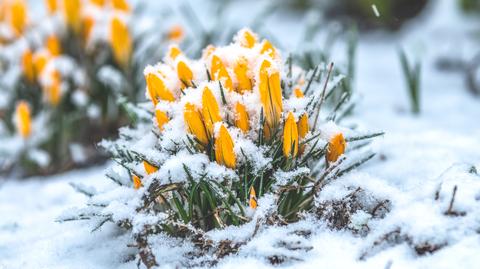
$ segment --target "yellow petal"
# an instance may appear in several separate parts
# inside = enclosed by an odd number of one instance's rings
[[[143,161],[144,168],[147,174],[148,175],[149,175],[156,172],[157,170],[158,172],[158,168],[151,164],[146,161]]]
[[[261,66],[260,71],[260,79],[259,86],[260,98],[263,108],[266,121],[266,126],[268,130],[266,130],[266,134],[271,134],[278,124],[280,120],[281,114],[283,110],[282,99],[281,87],[280,82],[280,75],[278,70],[270,70],[271,64],[268,60],[264,60]]]
[[[46,43],[46,47],[52,56],[59,56],[61,53],[61,47],[60,43],[58,39],[55,35],[51,35],[47,38]]]
[[[65,21],[70,28],[71,29],[75,32],[77,32],[80,30],[81,20],[81,0],[63,0],[63,13]]]
[[[57,71],[53,71],[51,75],[51,80],[49,85],[45,88],[45,92],[47,100],[52,106],[57,106],[59,103],[61,99],[61,76],[59,72]]]
[[[186,87],[190,87],[194,84],[192,84],[193,77],[193,73],[186,63],[183,61],[179,61],[177,65],[177,73],[179,80],[183,83],[182,88]]]
[[[48,53],[42,52],[36,52],[33,57],[33,61],[35,72],[36,76],[37,75],[41,74],[48,61],[50,60],[50,56]]]
[[[21,101],[17,103],[15,112],[16,124],[16,128],[18,133],[24,138],[26,138],[30,136],[31,132],[31,124],[30,107],[27,102],[23,101]]]
[[[309,131],[309,126],[308,117],[307,113],[306,113],[302,115],[297,123],[298,129],[299,138],[300,140],[304,139]],[[303,153],[305,149],[305,145],[301,145],[299,149],[299,154],[301,154]]]
[[[87,15],[83,18],[82,33],[83,37],[86,41],[87,40],[89,39],[92,32],[93,28],[95,24],[95,20],[94,17]]]
[[[10,25],[15,32],[16,35],[21,35],[26,27],[28,18],[27,17],[27,6],[25,1],[23,0],[11,0],[9,4],[9,13],[7,13],[9,20]]]
[[[251,91],[252,87],[252,83],[250,78],[248,75],[248,68],[247,61],[244,57],[240,57],[236,62],[234,68],[234,72],[236,76],[238,82],[238,86],[237,88],[239,93],[243,93],[246,91]]]
[[[297,126],[295,122],[294,116],[292,112],[289,112],[289,113],[285,122],[283,136],[283,152],[285,157],[294,157],[297,155],[298,149],[298,131]],[[293,150],[292,148],[293,145]]]
[[[309,131],[309,125],[307,112],[300,117],[300,118],[297,124],[298,124],[298,132],[300,139],[306,138],[305,137]]]
[[[126,12],[130,12],[131,9],[130,6],[126,0],[112,0],[112,4],[113,8],[118,10]]]
[[[258,204],[257,203],[257,199],[255,190],[253,186],[250,187],[249,203],[249,207],[253,209],[256,209]]]
[[[112,20],[110,24],[110,41],[113,53],[115,59],[121,66],[126,67],[130,61],[130,57],[132,49],[132,42],[129,30],[125,22],[118,17],[115,16]]]
[[[163,80],[156,74],[152,73],[148,73],[145,77],[147,86],[147,90],[150,97],[154,105],[157,105],[159,99],[168,101],[172,101],[176,100],[172,93],[166,86]]]
[[[184,35],[184,31],[181,25],[175,25],[171,27],[168,33],[168,39],[171,41],[175,42],[179,42],[183,39]]]
[[[220,128],[219,133],[215,141],[215,156],[217,163],[218,163],[227,167],[234,169],[236,165],[236,157],[233,149],[234,145],[233,141],[226,127],[222,124]]]
[[[182,52],[178,46],[176,45],[171,45],[168,50],[167,55],[173,60],[175,60],[177,57],[178,56],[182,54]]]
[[[165,130],[164,129],[163,127],[167,122],[168,124],[169,119],[167,113],[166,113],[163,111],[157,109],[156,111],[155,109],[155,116],[157,123],[158,126],[161,131]]]
[[[304,95],[302,91],[299,86],[296,86],[293,91],[295,97],[298,98],[303,98],[304,96]]]
[[[34,82],[35,78],[35,70],[33,62],[33,54],[31,50],[29,49],[28,49],[23,53],[22,58],[22,68],[24,76],[31,82]]]
[[[90,0],[91,3],[100,7],[103,7],[105,5],[105,1],[107,0]]]
[[[244,105],[239,102],[237,102],[235,108],[236,113],[235,126],[242,130],[245,134],[246,133],[248,132],[250,128],[249,123],[249,118],[248,114]]]
[[[273,60],[276,56],[276,50],[273,46],[269,41],[265,39],[262,43],[261,54],[266,54],[270,56]]]
[[[55,13],[58,9],[58,5],[57,0],[45,0],[45,5],[47,9],[47,11],[50,15],[51,14]]]
[[[185,105],[184,112],[184,121],[189,132],[194,135],[199,142],[203,145],[207,145],[209,140],[206,131],[205,126],[203,122],[201,114],[197,107],[194,105],[190,103],[186,103]]]
[[[328,162],[336,162],[341,155],[344,154],[346,147],[346,142],[342,133],[338,133],[331,138],[328,144],[326,158]]]
[[[214,55],[213,54],[212,61],[212,66],[211,71],[212,79],[216,81],[220,81],[222,82],[222,86],[228,90],[229,91],[233,90],[233,83],[229,74],[224,65],[222,61],[218,56]]]
[[[251,31],[247,29],[243,29],[245,30],[241,30],[239,34],[240,34],[240,45],[247,48],[253,48],[257,40],[256,34]]]
[[[143,185],[140,178],[136,175],[134,175],[132,176],[134,187],[134,189],[138,189],[143,186]]]
[[[214,96],[211,91],[208,87],[205,87],[202,96],[202,113],[204,121],[205,127],[210,138],[213,134],[214,125],[216,122],[220,122],[222,120],[221,118],[218,104]]]

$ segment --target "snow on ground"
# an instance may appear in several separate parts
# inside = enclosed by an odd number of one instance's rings
[[[392,211],[383,219],[370,222],[371,233],[365,238],[353,235],[350,231],[332,231],[320,223],[306,243],[314,248],[299,255],[304,261],[284,265],[290,268],[389,268],[478,268],[480,244],[479,177],[467,172],[472,164],[480,171],[480,101],[467,93],[461,77],[456,74],[439,73],[433,66],[434,58],[446,51],[465,57],[470,52],[475,52],[465,38],[466,26],[471,26],[470,22],[459,20],[452,7],[453,1],[434,1],[438,3],[431,7],[430,14],[411,24],[398,37],[371,36],[361,39],[357,59],[357,89],[363,94],[353,120],[361,126],[385,131],[386,135],[375,142],[373,146],[378,156],[358,171],[354,172],[335,182],[325,190],[325,195],[334,196],[335,192],[347,186],[360,186],[373,192],[377,197],[391,199]],[[130,239],[108,225],[91,234],[91,227],[70,223],[59,224],[53,221],[64,209],[84,205],[87,198],[71,189],[69,182],[97,185],[109,184],[103,177],[104,166],[55,176],[48,179],[33,178],[26,181],[11,179],[0,181],[0,269],[21,268],[135,268],[135,262],[130,259],[133,250],[126,246]],[[421,56],[424,66],[422,81],[422,115],[414,116],[408,113],[409,103],[397,55],[397,48],[401,45]],[[407,243],[371,250],[366,261],[359,261],[359,257],[381,236],[395,228],[395,223],[420,243],[427,240],[447,245],[435,253],[418,256]],[[225,268],[269,268],[268,264],[254,255],[226,257],[217,267]],[[271,238],[282,232],[280,228],[265,231],[245,248],[244,253],[269,250],[264,238]],[[466,216],[445,216],[454,184],[458,186],[457,201],[453,209],[459,212],[467,212]],[[183,250],[174,248],[167,252],[171,261],[176,260],[173,251]],[[175,267],[173,262],[165,267]],[[440,198],[435,200],[437,190]]]

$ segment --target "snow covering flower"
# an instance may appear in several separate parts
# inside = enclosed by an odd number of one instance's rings
[[[341,88],[334,85],[341,80],[337,78],[316,78],[299,67],[292,68],[282,60],[280,51],[267,40],[262,40],[249,29],[241,29],[234,38],[233,42],[225,46],[207,46],[199,59],[191,59],[176,45],[170,46],[161,62],[146,67],[143,74],[146,82],[145,95],[149,102],[141,103],[132,111],[138,120],[133,127],[120,129],[120,138],[115,141],[104,141],[100,144],[110,152],[115,164],[106,175],[119,186],[98,195],[98,199],[111,197],[108,204],[122,205],[121,213],[96,207],[91,218],[100,221],[96,216],[100,216],[132,230],[133,237],[148,245],[148,237],[163,232],[173,236],[188,237],[193,234],[205,236],[208,231],[251,222],[266,223],[266,219],[277,219],[284,223],[296,222],[315,206],[314,199],[325,183],[351,170],[372,157],[354,158],[331,165],[325,162],[326,155],[345,154],[345,140],[330,140],[330,134],[345,133],[357,141],[365,138],[353,136],[354,131],[339,127],[333,122],[319,120],[323,123],[316,126],[310,122],[310,117],[318,113],[322,93],[313,89],[321,89],[328,82],[332,92]],[[312,90],[308,91],[303,80],[307,73],[311,78]],[[325,103],[324,108],[335,108],[339,105]]]

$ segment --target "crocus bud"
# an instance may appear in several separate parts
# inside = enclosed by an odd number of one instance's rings
[[[132,48],[132,42],[129,30],[127,26],[124,21],[119,18],[120,17],[115,16],[111,21],[110,26],[110,41],[114,57],[118,64],[125,67],[129,64]]]
[[[250,128],[249,123],[249,118],[248,114],[244,105],[239,102],[237,102],[235,108],[236,115],[235,122],[235,126],[242,130],[244,134],[248,132]]]
[[[177,73],[179,80],[183,83],[182,88],[186,87],[190,87],[194,85],[192,83],[193,77],[193,73],[186,63],[183,61],[179,61],[177,64]]]
[[[155,112],[155,116],[158,127],[161,130],[159,131],[163,131],[164,130],[163,126],[167,123],[168,123],[169,119],[167,113],[166,113],[163,111],[156,109]]]
[[[31,121],[30,108],[27,102],[23,101],[21,101],[17,103],[15,113],[15,119],[17,132],[24,138],[28,138],[30,136],[31,132]]]
[[[257,199],[255,190],[253,186],[250,187],[249,202],[249,207],[253,209],[256,209],[258,204],[257,203]]]
[[[220,127],[219,132],[215,140],[215,158],[218,163],[227,167],[234,169],[236,166],[236,157],[233,149],[234,145],[233,141],[226,127],[222,124]]]
[[[214,125],[216,122],[220,122],[222,120],[221,118],[218,104],[213,94],[209,88],[205,86],[202,96],[202,113],[205,127],[208,134],[211,138],[213,135],[213,131]]]
[[[155,166],[146,161],[143,161],[143,165],[145,170],[147,174],[148,175],[149,175],[158,171],[158,168]]]
[[[326,154],[326,158],[328,162],[336,162],[341,155],[344,154],[346,147],[346,142],[342,133],[338,133],[332,137],[328,143],[327,153]]]
[[[297,155],[298,149],[298,132],[297,125],[295,121],[294,116],[292,112],[289,112],[286,120],[284,125],[283,140],[283,152],[285,157],[294,157]]]
[[[213,54],[212,61],[212,66],[211,71],[212,79],[217,81],[221,81],[223,86],[229,91],[233,91],[233,84],[230,76],[222,61],[218,56],[214,55]]]
[[[203,124],[202,116],[200,112],[196,106],[190,103],[186,103],[184,110],[184,120],[189,133],[193,134],[198,141],[203,145],[207,145],[209,140],[207,134],[204,123]]]
[[[154,105],[157,105],[159,99],[169,101],[173,101],[176,99],[175,98],[172,93],[166,86],[164,82],[160,76],[160,74],[150,73],[149,73],[145,75],[145,76],[147,88],[148,95],[149,95]]]
[[[238,83],[237,91],[240,93],[244,93],[246,91],[251,91],[252,89],[252,82],[249,76],[248,75],[248,65],[247,61],[244,57],[240,57],[236,62],[234,66],[234,72],[236,76]]]

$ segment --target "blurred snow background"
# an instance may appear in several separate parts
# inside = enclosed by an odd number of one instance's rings
[[[357,186],[373,191],[377,197],[390,199],[393,210],[383,219],[369,223],[370,233],[364,238],[347,231],[332,231],[323,223],[300,223],[316,230],[305,243],[312,247],[311,251],[297,254],[302,261],[284,265],[291,268],[478,268],[480,244],[480,177],[467,172],[473,165],[480,171],[480,101],[469,94],[465,88],[463,78],[457,74],[439,72],[433,65],[439,56],[448,55],[469,60],[479,46],[470,40],[469,31],[480,28],[479,19],[467,18],[458,13],[453,0],[432,1],[422,16],[408,23],[398,34],[376,33],[360,37],[358,49],[355,88],[362,95],[351,123],[387,132],[384,138],[377,139],[373,146],[379,154],[365,166],[333,183],[324,192],[325,197],[333,197],[349,186]],[[131,241],[112,226],[107,225],[92,234],[89,227],[71,223],[60,224],[53,221],[66,208],[84,205],[86,198],[69,187],[69,182],[100,186],[109,183],[103,176],[105,167],[96,167],[51,177],[47,180],[35,178],[20,182],[14,179],[0,180],[0,268],[136,268],[132,249],[125,246]],[[227,257],[218,264],[218,268],[267,268],[272,266],[254,253],[268,253],[276,235],[285,233],[287,228],[271,228],[240,251],[242,255]],[[416,117],[409,113],[409,102],[397,53],[400,47],[405,47],[408,52],[422,61],[424,70],[421,83],[422,113]],[[299,22],[309,18],[288,14],[279,14],[263,22],[286,51],[297,49],[301,34]],[[415,241],[435,241],[444,247],[434,253],[418,256],[408,242],[371,249],[377,238],[399,227]],[[172,242],[166,242],[158,259],[165,268],[174,267],[189,246],[172,246]],[[231,13],[230,19],[239,23],[248,23],[249,15],[262,2],[249,1]],[[453,209],[459,212],[467,212],[466,216],[445,216],[454,185],[458,187],[456,200]],[[208,5],[203,5],[201,1],[191,1],[198,14],[207,14]],[[366,259],[358,260],[366,253]],[[439,197],[435,200],[436,191]]]

